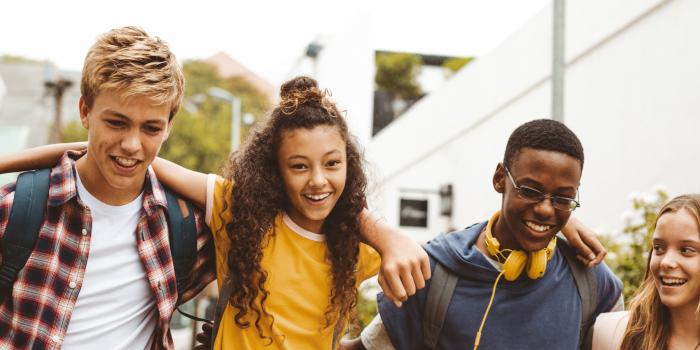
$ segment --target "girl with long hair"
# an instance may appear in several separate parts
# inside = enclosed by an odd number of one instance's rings
[[[645,277],[630,304],[629,311],[599,315],[594,328],[593,349],[651,350],[700,349],[700,194],[691,194],[675,197],[660,210],[653,235]]]

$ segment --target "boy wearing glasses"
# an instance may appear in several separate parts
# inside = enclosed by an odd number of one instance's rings
[[[431,288],[451,290],[443,285],[437,286],[437,271],[428,288],[419,291],[398,309],[381,294],[379,300],[379,315],[362,333],[362,344],[356,341],[350,348],[387,349],[466,349],[578,349],[580,344],[583,304],[572,271],[578,261],[564,257],[560,247],[566,243],[554,237],[567,222],[573,210],[578,207],[578,191],[584,160],[583,148],[575,134],[563,124],[552,120],[542,119],[523,124],[512,133],[508,141],[503,162],[497,165],[493,177],[493,188],[502,195],[501,208],[488,221],[473,225],[461,231],[439,236],[424,246],[430,257],[433,270],[440,268],[457,277],[453,293],[446,300],[446,310],[439,320],[444,320],[441,327],[424,335],[424,322],[437,314],[435,298],[427,298]],[[603,263],[586,272],[593,280],[587,296],[596,304],[588,303],[594,320],[597,315],[615,308],[621,295],[621,283]],[[433,345],[425,339],[436,338]]]

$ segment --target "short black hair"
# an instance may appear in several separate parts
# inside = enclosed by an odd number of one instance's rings
[[[507,144],[503,161],[505,166],[509,169],[512,162],[523,148],[530,148],[540,150],[554,151],[566,154],[580,161],[581,169],[583,169],[584,159],[584,154],[582,144],[578,138],[567,126],[560,122],[549,119],[536,119],[523,124],[514,130],[510,136]]]

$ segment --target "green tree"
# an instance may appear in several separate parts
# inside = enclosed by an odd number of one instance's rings
[[[417,80],[417,76],[421,70],[422,61],[418,55],[407,53],[382,53],[377,55],[376,60],[376,66],[375,81],[377,88],[391,93],[395,98],[410,99],[418,97],[422,95],[422,90]]]
[[[625,300],[629,301],[638,288],[645,275],[648,256],[651,245],[651,239],[655,226],[657,215],[662,206],[669,200],[668,195],[663,189],[657,189],[651,194],[632,195],[632,210],[625,214],[625,226],[622,233],[614,236],[608,235],[602,236],[601,240],[609,252],[605,261],[623,282],[623,292]]]
[[[81,124],[80,120],[76,119],[72,119],[63,125],[62,130],[62,142],[71,142],[86,141],[88,134],[86,129]]]

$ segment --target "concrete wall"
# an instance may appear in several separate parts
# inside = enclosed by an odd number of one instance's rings
[[[672,195],[700,190],[699,183],[695,176],[700,168],[697,162],[700,139],[696,135],[700,128],[698,93],[700,89],[700,41],[693,38],[700,32],[700,2],[689,0],[569,0],[567,4],[567,61],[565,103],[566,122],[582,140],[587,157],[580,190],[582,206],[575,214],[590,226],[607,231],[617,229],[623,224],[620,214],[629,208],[628,195],[633,192],[649,191],[656,185],[664,185]],[[418,239],[426,239],[447,228],[448,223],[438,215],[438,196],[433,194],[399,194],[406,188],[436,190],[441,184],[452,183],[455,191],[454,227],[460,227],[485,219],[500,206],[500,197],[491,187],[491,177],[497,163],[501,160],[508,136],[513,129],[525,121],[548,116],[550,111],[551,11],[549,6],[495,50],[473,62],[439,89],[419,102],[402,117],[378,134],[368,145],[368,153],[375,170],[375,179],[380,185],[371,204],[393,224],[398,224],[399,198],[425,197],[430,200],[429,228],[409,231]]]

